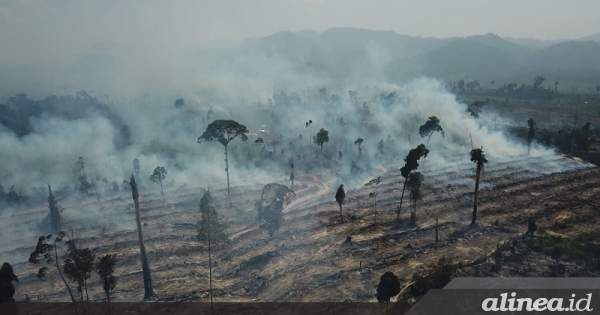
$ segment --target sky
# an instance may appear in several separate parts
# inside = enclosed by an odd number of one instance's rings
[[[212,41],[236,41],[258,36],[267,36],[282,30],[294,31],[310,29],[320,32],[332,27],[351,27],[393,31],[411,36],[438,37],[466,36],[491,32],[504,37],[525,37],[541,39],[573,39],[600,33],[600,0],[509,0],[497,1],[475,0],[394,0],[213,0],[178,0],[169,1],[145,0],[1,0],[0,8],[0,55],[5,62],[19,64],[89,51],[97,47],[113,43],[127,44],[154,50],[175,50]]]

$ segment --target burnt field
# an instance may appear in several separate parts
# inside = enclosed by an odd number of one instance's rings
[[[260,198],[262,184],[249,182],[232,186],[232,202],[228,203],[226,190],[212,190],[216,211],[229,222],[229,243],[212,246],[214,301],[222,302],[247,301],[375,301],[376,286],[382,273],[390,270],[401,279],[403,288],[410,283],[412,274],[420,268],[444,257],[467,263],[486,257],[502,244],[526,233],[528,218],[535,217],[539,235],[560,235],[567,239],[575,239],[584,231],[591,231],[597,222],[600,196],[600,170],[594,166],[553,154],[531,157],[513,157],[487,164],[481,176],[478,225],[470,228],[475,171],[474,165],[463,156],[448,157],[448,167],[435,169],[433,162],[425,158],[420,167],[426,179],[423,200],[417,204],[417,227],[408,223],[411,204],[405,196],[401,214],[401,224],[396,223],[396,212],[402,189],[398,166],[382,173],[380,185],[347,190],[343,218],[334,197],[336,186],[331,173],[310,174],[305,172],[297,174],[294,188],[296,198],[285,208],[283,224],[278,233],[271,237],[256,222],[255,202]],[[208,301],[208,252],[206,246],[196,240],[199,217],[198,205],[202,192],[200,188],[169,189],[165,192],[166,202],[163,207],[160,191],[153,189],[140,189],[140,204],[144,235],[157,301]],[[95,223],[77,230],[80,247],[89,247],[96,255],[115,254],[117,282],[113,301],[140,301],[144,293],[134,210],[131,194],[124,191],[119,193],[61,200],[66,226],[78,226],[76,217],[84,212],[100,213]],[[34,249],[38,235],[30,234],[28,226],[43,220],[48,211],[45,205],[16,211],[12,216],[13,222],[21,222],[7,228],[0,243],[2,257],[10,257],[18,278],[16,300],[49,301],[69,301],[69,296],[54,266],[50,264],[46,279],[42,281],[36,277],[39,266],[28,263],[27,258]],[[545,268],[554,261],[541,254],[532,258],[534,265],[527,276],[546,276]],[[94,273],[88,284],[90,300],[100,301],[103,297],[100,281]],[[378,190],[376,216],[373,199],[368,195]],[[435,243],[436,217],[440,241]],[[512,275],[498,273],[489,275]]]

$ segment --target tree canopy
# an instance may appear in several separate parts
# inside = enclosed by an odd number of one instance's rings
[[[445,136],[445,132],[444,131],[440,125],[440,119],[439,119],[435,116],[430,116],[429,118],[424,125],[420,126],[419,130],[419,134],[423,137],[428,137],[428,140],[434,132],[440,132],[443,138]]]
[[[389,303],[392,297],[397,296],[400,292],[400,283],[399,278],[392,273],[388,271],[380,277],[380,281],[377,287],[377,298],[378,302],[383,303]]]
[[[406,162],[405,166],[400,169],[401,173],[401,176],[407,179],[411,171],[416,170],[419,165],[417,161],[422,157],[426,158],[429,152],[429,151],[424,144],[419,144],[415,149],[411,149],[408,154],[404,160]]]
[[[322,147],[324,143],[329,142],[330,139],[329,138],[328,134],[329,132],[323,128],[321,128],[315,136],[314,139],[314,143],[320,146],[322,152]]]
[[[475,163],[476,163],[479,168],[489,161],[485,158],[485,156],[484,151],[480,148],[477,149],[475,149],[471,150],[470,154],[471,156],[470,160]]]
[[[220,143],[224,146],[227,146],[230,141],[239,136],[244,142],[248,139],[246,135],[249,131],[246,127],[233,120],[215,120],[207,126],[206,130],[198,139],[198,143],[214,141],[218,141]]]
[[[479,118],[483,105],[485,105],[485,103],[481,101],[475,101],[468,106],[466,111],[474,118],[476,119]]]

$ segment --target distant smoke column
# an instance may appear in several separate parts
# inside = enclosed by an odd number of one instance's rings
[[[153,296],[154,294],[152,286],[151,275],[150,269],[144,245],[143,238],[141,220],[139,207],[139,203],[138,199],[139,195],[136,183],[133,175],[132,174],[130,182],[135,208],[136,218],[139,240],[142,268],[144,284],[145,292],[144,299],[147,299]]]
[[[50,215],[51,233],[57,235],[60,231],[61,220],[60,216],[60,212],[55,198],[52,193],[50,184],[48,187],[49,191],[48,202],[50,210]]]

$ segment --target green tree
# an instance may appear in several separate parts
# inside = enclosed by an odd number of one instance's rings
[[[471,225],[473,226],[476,225],[477,208],[479,188],[479,184],[481,172],[483,170],[484,164],[489,161],[485,158],[484,151],[481,149],[473,149],[470,153],[470,160],[476,164],[476,181],[474,195],[474,199],[472,219]]]
[[[406,165],[400,169],[401,175],[404,179],[404,181],[402,193],[400,203],[398,207],[397,214],[397,220],[400,221],[400,214],[404,195],[407,185],[407,181],[411,172],[417,169],[419,165],[418,161],[421,157],[426,158],[429,152],[423,144],[419,144],[415,149],[411,149],[408,154],[404,160]]]
[[[533,119],[531,118],[527,121],[529,128],[527,140],[528,148],[528,154],[530,153],[531,145],[533,141],[533,139],[535,135],[535,123]]]
[[[319,145],[322,153],[323,144],[330,141],[328,134],[329,132],[324,129],[325,128],[321,128],[313,139],[315,144]]]
[[[165,201],[164,197],[163,184],[164,179],[166,179],[167,172],[165,168],[161,166],[157,166],[154,170],[153,174],[150,176],[149,180],[157,184],[160,184],[161,190],[161,194],[163,201],[163,208],[164,206]]]
[[[114,275],[114,271],[116,262],[115,256],[108,254],[100,258],[96,265],[96,270],[102,282],[103,289],[107,303],[107,309],[110,314],[110,300],[112,292],[116,286],[117,281]]]
[[[342,183],[338,188],[335,195],[336,202],[338,203],[340,210],[340,216],[342,216],[342,205],[346,197],[344,186]]]
[[[72,301],[75,310],[75,314],[77,314],[77,310],[75,297],[63,274],[59,265],[59,260],[57,248],[57,244],[61,243],[65,237],[65,232],[59,232],[57,237],[52,240],[52,235],[43,236],[39,237],[36,246],[35,250],[31,253],[29,258],[29,262],[33,264],[38,264],[44,261],[48,264],[51,264],[54,260],[55,266],[64,284],[68,291]],[[41,267],[37,274],[44,273],[44,272],[40,270],[47,267]],[[52,245],[47,242],[53,241]],[[54,257],[53,257],[52,253],[54,251]]]
[[[423,137],[428,137],[427,146],[431,135],[435,132],[440,132],[444,138],[445,134],[445,132],[444,131],[440,125],[440,120],[435,116],[430,116],[428,120],[424,125],[420,126],[419,130],[419,134]]]
[[[89,312],[89,297],[87,287],[87,281],[90,277],[94,266],[95,255],[87,248],[80,249],[76,247],[76,240],[73,238],[66,242],[68,247],[68,253],[63,265],[63,270],[66,276],[77,284],[77,288],[80,295],[82,306],[84,302],[83,293],[84,289],[88,306],[88,314]]]
[[[228,144],[234,139],[239,136],[245,142],[248,138],[245,134],[249,132],[246,126],[242,125],[235,121],[231,120],[216,120],[207,126],[205,131],[198,139],[198,143],[217,141],[223,145],[225,149],[225,156],[227,179],[227,184],[228,198],[231,202],[230,191],[229,173],[228,160]]]

